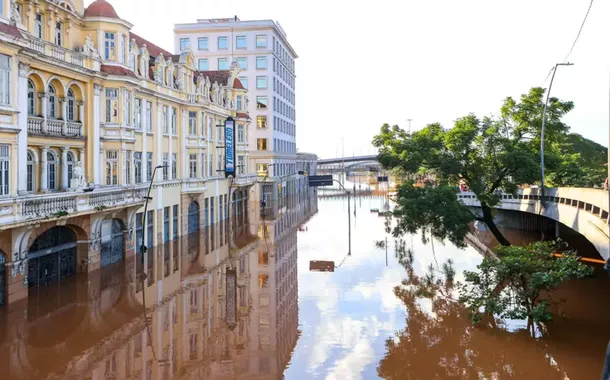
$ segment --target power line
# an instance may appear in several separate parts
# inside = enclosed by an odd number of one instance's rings
[[[593,2],[593,0],[591,0],[588,8],[577,35],[568,53],[562,62],[566,62],[568,58],[572,52],[575,46],[578,41],[583,29],[591,9]]]
[[[581,34],[587,19],[593,4],[593,0],[591,0],[584,18],[582,22],[576,37],[568,53],[565,57],[563,61],[564,62],[566,62],[569,57],[573,51],[573,50],[577,43]],[[555,66],[553,66],[549,71],[546,77],[543,82],[542,86],[543,86],[551,75],[554,70]]]

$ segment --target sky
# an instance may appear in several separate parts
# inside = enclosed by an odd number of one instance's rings
[[[536,86],[549,87],[548,73],[555,63],[563,62],[576,36],[589,5],[589,0],[258,0],[201,1],[197,0],[108,0],[115,8],[120,17],[134,24],[133,31],[167,50],[174,51],[173,24],[194,22],[199,18],[220,18],[238,16],[241,20],[272,19],[280,22],[297,54],[295,95],[296,99],[297,149],[302,152],[313,152],[324,158],[375,153],[370,142],[383,123],[397,124],[406,129],[410,118],[412,131],[436,121],[449,128],[454,120],[471,112],[481,116],[497,114],[505,96],[517,97]],[[560,67],[553,83],[552,96],[575,102],[575,108],[565,119],[572,130],[607,147],[609,126],[610,58],[608,39],[610,27],[606,17],[610,12],[610,2],[595,0],[577,45],[567,60],[575,66]],[[93,1],[85,0],[85,6]]]

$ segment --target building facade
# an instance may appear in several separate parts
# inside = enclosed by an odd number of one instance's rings
[[[192,51],[199,70],[224,70],[235,60],[239,65],[239,78],[244,87],[248,89],[251,102],[246,106],[255,126],[252,130],[247,141],[251,148],[250,161],[259,174],[269,172],[269,177],[278,177],[296,173],[295,164],[296,155],[295,68],[296,53],[288,41],[286,34],[278,23],[270,20],[252,21],[242,21],[236,17],[228,19],[200,19],[195,23],[175,25],[175,50],[178,54],[187,51]]]
[[[222,70],[199,70],[195,56],[189,51],[174,55],[132,32],[132,24],[120,18],[107,0],[96,0],[85,10],[82,0],[0,0],[0,181],[0,304],[8,304],[27,297],[29,290],[60,283],[77,272],[89,273],[132,257],[145,247],[154,247],[206,228],[214,233],[224,233],[216,226],[234,215],[246,214],[250,189],[256,178],[255,168],[248,165],[248,134],[247,91],[238,78],[240,69],[235,63]],[[236,123],[236,178],[225,179],[225,144],[224,123],[230,116]]]

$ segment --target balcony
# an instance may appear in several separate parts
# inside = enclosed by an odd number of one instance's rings
[[[84,138],[83,124],[79,122],[73,121],[64,122],[63,120],[47,119],[45,124],[45,119],[43,118],[32,116],[28,116],[28,133],[34,135],[43,135],[63,137]]]
[[[233,180],[233,186],[248,186],[253,184],[257,182],[258,175],[256,174],[238,174]]]
[[[82,193],[71,192],[24,196],[0,201],[0,223],[4,226],[16,223],[23,223],[39,219],[58,218],[74,214],[98,212],[106,209],[118,207],[134,206],[143,204],[147,189],[115,189],[99,189],[92,192]]]
[[[135,127],[123,127],[117,124],[105,124],[102,128],[102,137],[109,140],[116,140],[120,141],[126,139],[131,140],[135,140]]]
[[[75,65],[77,66],[84,67],[84,57],[81,53],[68,49],[62,47],[32,36],[29,36],[29,46],[31,49],[57,60]]]

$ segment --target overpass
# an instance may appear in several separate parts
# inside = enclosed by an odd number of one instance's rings
[[[501,194],[501,203],[495,208],[516,211],[540,215],[561,223],[584,236],[594,245],[600,256],[606,260],[610,260],[610,197],[608,191],[598,189],[580,188],[545,188],[545,195],[546,201],[544,205],[540,202],[540,189],[523,189],[515,195],[507,194]],[[472,207],[480,207],[480,203],[474,194],[470,192],[460,192],[457,199],[464,205]]]
[[[317,162],[318,165],[335,164],[347,163],[360,162],[377,162],[377,155],[366,155],[364,156],[359,156],[345,157],[337,158],[323,159],[319,159]]]

